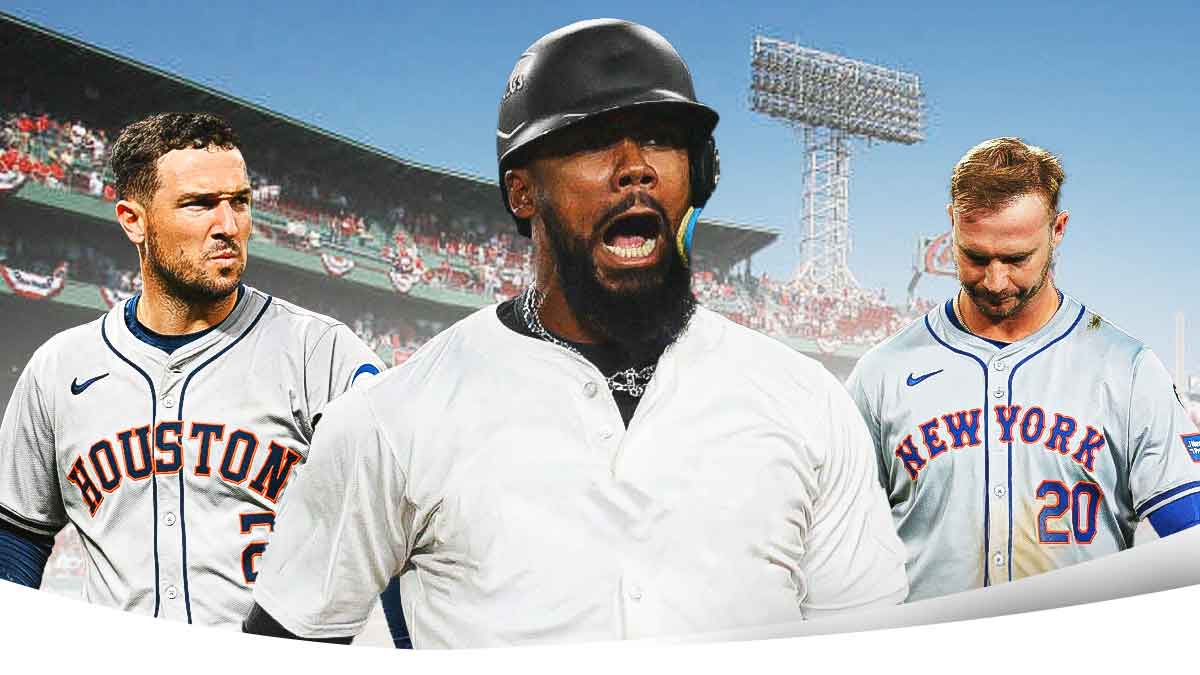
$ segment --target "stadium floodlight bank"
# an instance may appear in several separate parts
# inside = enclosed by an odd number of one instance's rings
[[[803,202],[804,213],[799,240],[801,263],[795,278],[827,288],[858,287],[848,265],[851,241],[848,211],[850,141],[857,138],[871,142],[889,142],[910,145],[925,140],[925,100],[918,76],[763,36],[754,37],[750,109],[780,121],[798,130],[805,150]]]
[[[918,75],[886,68],[774,39],[756,36],[754,41],[751,109],[797,127],[820,127],[843,131],[852,136],[887,142],[913,144],[924,140],[925,121],[924,98]]]

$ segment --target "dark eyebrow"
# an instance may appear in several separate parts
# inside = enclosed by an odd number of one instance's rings
[[[177,203],[182,203],[195,200],[211,200],[227,194],[232,198],[241,197],[250,197],[252,193],[252,189],[248,187],[231,193],[215,192],[197,192],[181,194],[177,199]]]
[[[958,248],[964,255],[973,258],[988,258],[988,256],[964,246],[959,243]]]
[[[1027,258],[1032,256],[1036,251],[1036,249],[1033,250],[1025,251],[1002,256],[997,256],[1003,259],[1008,259]]]

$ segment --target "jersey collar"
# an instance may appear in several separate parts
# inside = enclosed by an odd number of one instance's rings
[[[154,332],[139,321],[136,316],[136,309],[141,293],[131,297],[125,305],[124,317],[126,325],[134,336],[143,342],[159,349],[169,354],[201,338],[217,328],[220,324],[213,325],[206,329],[183,335],[165,335]],[[240,302],[245,292],[244,284],[239,284],[237,291],[237,302]]]
[[[949,301],[944,305],[940,305],[931,310],[929,316],[931,328],[948,343],[964,349],[986,360],[998,354],[1011,355],[1037,348],[1058,337],[1072,325],[1084,306],[1064,291],[1058,290],[1061,300],[1058,308],[1047,323],[1033,333],[1020,340],[1006,344],[980,337],[965,330],[956,319],[952,319],[953,311]]]
[[[266,298],[262,293],[244,283],[239,291],[239,298],[234,308],[222,322],[203,332],[186,344],[179,346],[169,354],[150,341],[146,341],[128,327],[125,317],[131,303],[135,303],[140,294],[114,306],[104,318],[107,333],[114,341],[114,346],[123,352],[132,352],[159,363],[184,364],[213,346],[237,337],[254,317]]]

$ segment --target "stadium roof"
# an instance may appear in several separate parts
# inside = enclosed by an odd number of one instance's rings
[[[54,32],[0,12],[0,61],[6,65],[0,75],[0,97],[28,95],[35,106],[69,120],[86,114],[91,125],[114,130],[154,112],[169,110],[206,110],[226,117],[244,140],[251,166],[284,167],[289,174],[309,176],[315,183],[337,188],[357,203],[376,203],[390,196],[407,205],[419,205],[423,200],[450,201],[495,218],[495,222],[507,222],[508,216],[500,201],[495,180],[409,160],[103,49]],[[703,218],[695,238],[709,263],[724,266],[746,258],[779,238],[780,230]]]

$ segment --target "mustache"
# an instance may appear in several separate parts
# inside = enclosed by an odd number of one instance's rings
[[[240,252],[238,244],[231,240],[221,239],[219,244],[205,250],[204,257],[209,257],[229,253],[237,256]]]
[[[983,300],[996,304],[1010,299],[1019,298],[1023,295],[1022,293],[999,295],[995,295],[986,291],[982,290],[975,286],[963,286],[968,295],[978,300]]]
[[[597,222],[593,229],[593,237],[597,237],[613,221],[634,207],[639,204],[652,210],[660,217],[660,230],[669,227],[668,218],[665,208],[655,197],[641,191],[628,194],[618,202],[606,209]]]

